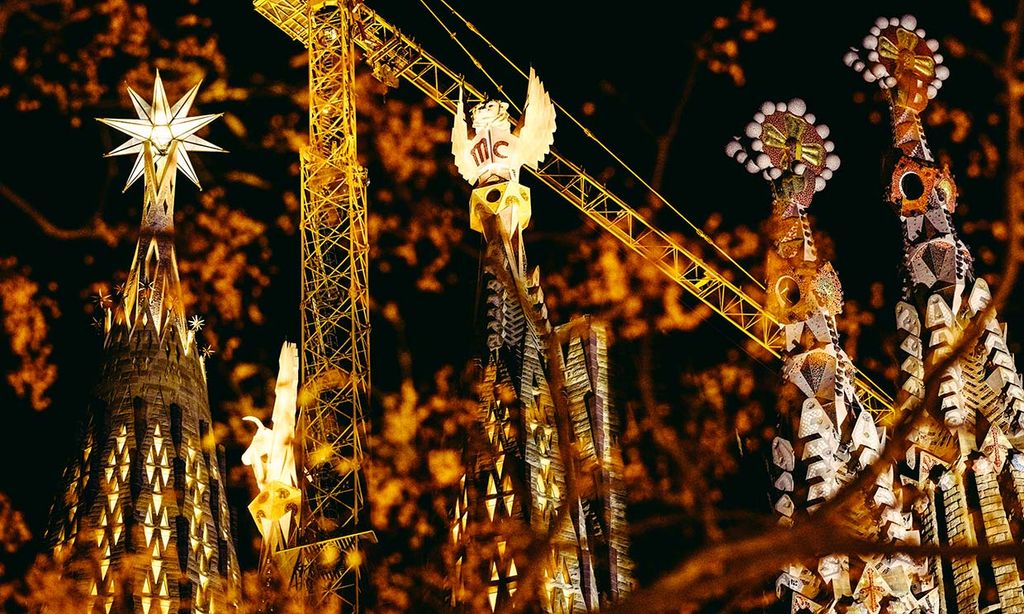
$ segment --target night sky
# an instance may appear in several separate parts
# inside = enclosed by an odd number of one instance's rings
[[[756,226],[769,214],[770,194],[764,181],[747,173],[722,153],[725,143],[745,126],[762,101],[802,97],[820,122],[828,123],[843,165],[811,208],[817,229],[834,239],[835,265],[847,296],[867,303],[871,282],[883,282],[886,304],[878,313],[875,336],[890,332],[900,249],[897,219],[881,202],[880,156],[889,144],[887,114],[875,91],[840,60],[849,46],[858,44],[877,16],[914,13],[931,38],[954,35],[997,56],[1002,44],[996,25],[985,28],[970,18],[966,3],[908,2],[794,3],[760,2],[777,21],[777,30],[739,48],[747,83],[738,88],[724,75],[700,71],[672,150],[662,193],[698,226],[717,213],[724,227]],[[735,13],[736,2],[670,3],[642,0],[611,4],[525,0],[513,4],[454,2],[458,10],[522,67],[533,65],[556,101],[571,111],[642,176],[650,177],[655,147],[652,134],[664,131],[693,61],[693,45],[717,15]],[[32,268],[35,281],[61,280],[53,292],[63,313],[50,330],[59,375],[51,408],[37,413],[7,387],[0,388],[6,421],[0,455],[0,487],[26,515],[34,535],[41,536],[78,418],[94,380],[101,349],[83,307],[87,281],[126,269],[132,253],[127,242],[112,250],[100,243],[62,243],[46,237],[20,212],[0,201],[0,256],[15,254]],[[61,227],[79,226],[104,198],[106,209],[127,219],[138,214],[140,187],[119,193],[130,162],[119,159],[119,176],[108,185],[102,154],[121,138],[91,121],[76,129],[48,109],[17,114],[6,101],[2,109],[6,146],[0,180],[31,201]],[[400,279],[371,279],[371,291],[403,303],[409,347],[421,358],[415,366],[423,375],[443,363],[461,364],[470,358],[476,259],[461,256],[461,284],[448,295],[424,299],[403,291]],[[202,0],[192,9],[217,26],[233,84],[259,93],[260,81],[305,79],[304,70],[289,64],[302,49],[256,13],[247,1]],[[264,306],[268,322],[249,341],[251,358],[275,362],[281,339],[298,337],[298,242],[280,245],[266,271],[272,280]],[[529,257],[544,268],[571,256],[557,235],[585,222],[581,214],[527,174],[522,182],[533,187],[533,223],[526,236]],[[372,7],[483,91],[495,93],[417,1],[369,2]],[[671,372],[720,361],[743,340],[730,326],[714,320],[691,335],[678,335],[656,347],[659,370]],[[985,220],[1001,214],[1001,189],[996,178],[966,179],[969,144],[951,147],[948,128],[927,131],[934,150],[949,148],[954,172],[960,181],[961,220]],[[997,89],[987,70],[975,61],[950,58],[951,76],[938,98],[964,108],[979,122],[998,109]],[[251,141],[222,156],[202,155],[201,174],[205,188],[233,169],[252,172],[273,182],[296,181],[261,154],[261,144]],[[610,167],[610,160],[563,120],[555,137],[555,149],[596,175]],[[459,34],[519,102],[525,97],[525,81],[514,75],[466,31]],[[374,374],[385,388],[394,381],[389,332],[374,335]],[[128,117],[132,113],[120,85],[84,116]],[[209,369],[212,407],[232,392],[225,380],[233,365],[215,362]],[[620,169],[609,175],[609,187],[631,202],[643,201],[643,190]],[[271,217],[282,214],[278,197],[253,190],[243,208]],[[1022,313],[1019,292],[1004,312],[1012,350],[1019,350]],[[259,122],[270,106],[257,96],[253,103],[228,105],[242,120]],[[223,122],[216,122],[206,137],[219,144],[232,140]],[[452,168],[450,180],[461,196],[451,206],[464,208],[469,192]],[[415,102],[420,93],[405,83],[386,96]],[[196,197],[194,187],[182,180],[177,197],[180,208]],[[657,222],[666,230],[685,230],[682,222],[663,212]],[[176,9],[151,5],[153,19],[165,19]],[[249,523],[245,500],[235,500],[241,523]],[[978,263],[979,272],[996,271],[1002,262]],[[429,3],[452,25],[458,23],[435,1]],[[151,83],[130,84],[148,97]],[[207,104],[199,113],[220,111]],[[11,360],[0,352],[0,367]],[[388,179],[370,175],[371,183]]]

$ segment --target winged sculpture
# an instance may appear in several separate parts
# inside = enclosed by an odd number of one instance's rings
[[[469,183],[477,187],[503,181],[518,180],[519,169],[524,165],[535,170],[550,150],[556,126],[554,105],[532,67],[531,67],[526,102],[522,117],[514,129],[508,113],[508,102],[494,100],[486,100],[476,105],[470,112],[472,127],[468,127],[461,90],[452,133],[452,151],[458,171]]]
[[[298,374],[298,353],[296,344],[286,342],[282,347],[279,362],[280,368],[277,382],[275,403],[272,415],[273,427],[268,429],[257,417],[247,416],[242,420],[255,423],[257,430],[249,447],[242,455],[243,464],[251,466],[261,492],[267,491],[276,482],[291,486],[297,486],[296,464],[292,448],[295,435]]]

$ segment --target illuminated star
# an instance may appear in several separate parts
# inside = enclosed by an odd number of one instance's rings
[[[157,71],[154,85],[152,106],[145,102],[142,97],[129,87],[128,92],[139,119],[97,119],[101,122],[128,135],[132,138],[105,156],[137,155],[124,189],[128,189],[145,172],[145,143],[150,145],[155,170],[158,176],[163,172],[172,144],[177,143],[177,166],[197,187],[201,187],[187,152],[225,152],[221,148],[193,134],[222,114],[212,114],[187,117],[199,87],[198,83],[171,107],[168,101],[160,76]]]
[[[216,352],[211,346],[205,346],[201,349],[201,353],[204,358],[208,358]]]
[[[193,315],[189,321],[189,328],[194,331],[199,331],[204,325],[204,319],[197,315]]]

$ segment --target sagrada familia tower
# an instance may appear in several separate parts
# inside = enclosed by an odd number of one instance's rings
[[[950,169],[933,158],[923,134],[921,115],[948,75],[935,40],[928,39],[913,17],[879,18],[859,49],[850,50],[844,62],[883,89],[891,109],[892,147],[884,162],[890,178],[883,193],[899,219],[903,248],[900,276],[902,298],[896,307],[900,377],[895,414],[884,423],[864,410],[849,383],[854,369],[840,347],[835,321],[841,316],[842,296],[836,272],[817,258],[806,211],[814,191],[823,189],[838,165],[825,126],[817,126],[801,100],[765,104],[726,152],[771,183],[774,199],[767,270],[770,307],[785,330],[784,380],[798,390],[802,403],[791,408],[773,448],[774,503],[782,525],[813,521],[813,512],[879,457],[885,446],[902,446],[895,460],[886,464],[858,500],[860,513],[849,519],[850,536],[882,543],[881,554],[856,556],[836,553],[823,556],[816,566],[795,562],[784,570],[776,586],[791,612],[918,612],[923,613],[1024,612],[1020,560],[997,550],[990,556],[914,556],[900,552],[899,545],[945,547],[1003,547],[1022,542],[1020,523],[1024,501],[1024,390],[997,313],[987,308],[992,298],[986,282],[974,274],[970,249],[958,238],[953,218],[959,193]],[[886,441],[887,427],[909,417],[916,420],[907,441]],[[926,398],[925,383],[930,376],[938,379],[936,398]]]
[[[471,109],[472,132],[460,101],[453,132],[453,151],[460,174],[474,187],[470,203],[472,228],[484,234],[486,248],[482,294],[484,316],[483,357],[478,384],[478,426],[466,449],[467,474],[461,480],[451,525],[453,605],[457,611],[478,612],[528,607],[527,611],[570,613],[595,611],[626,596],[632,585],[632,563],[629,559],[616,420],[611,408],[605,329],[586,317],[559,327],[549,321],[537,269],[528,274],[522,235],[531,218],[530,191],[517,181],[522,164],[535,168],[549,151],[555,128],[555,108],[532,70],[523,118],[513,130],[505,102],[485,101]],[[523,585],[530,565],[542,568],[532,570],[533,586]]]
[[[158,73],[151,103],[128,89],[139,119],[106,119],[100,121],[132,137],[107,155],[137,155],[125,189],[143,177],[144,200],[139,238],[126,286],[104,302],[104,351],[100,378],[88,407],[75,453],[64,473],[63,488],[53,505],[48,533],[56,557],[88,598],[81,611],[152,614],[233,612],[238,604],[240,578],[225,490],[224,450],[214,442],[203,357],[194,339],[203,322],[198,316],[186,319],[174,248],[174,197],[178,170],[199,186],[188,153],[223,151],[194,133],[215,119],[217,115],[188,116],[199,85],[170,106]]]

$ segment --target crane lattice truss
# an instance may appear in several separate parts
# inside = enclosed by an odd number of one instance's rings
[[[365,498],[361,479],[363,415],[369,392],[369,335],[368,252],[365,170],[358,165],[356,150],[356,113],[353,89],[355,53],[351,35],[353,14],[346,0],[322,1],[254,0],[255,9],[295,39],[299,40],[309,49],[310,143],[302,152],[301,257],[302,383],[308,402],[301,402],[305,507],[300,526],[298,546],[279,555],[282,571],[291,575],[291,581],[321,601],[340,598],[343,611],[359,610],[359,541],[374,538],[371,532],[356,532]]]
[[[616,238],[776,357],[784,344],[779,323],[762,305],[715,268],[648,221],[641,214],[574,163],[553,151],[548,162],[532,173]],[[365,60],[378,78],[388,85],[396,85],[403,77],[449,112],[455,113],[460,87],[464,88],[466,102],[484,100],[483,94],[364,4],[352,6],[353,21],[358,25],[351,31],[353,42],[365,52]],[[305,43],[309,33],[309,21],[304,0],[256,0],[257,9],[292,38]],[[892,411],[892,400],[875,384],[858,372],[855,383],[862,401],[873,414],[885,416]]]
[[[455,113],[460,86],[469,104],[485,96],[360,1],[348,7],[349,0],[254,0],[255,9],[288,35],[308,47],[310,55],[310,147],[303,152],[302,258],[303,262],[303,373],[305,384],[319,391],[319,402],[306,409],[305,470],[308,477],[307,497],[310,514],[304,521],[303,541],[309,545],[287,551],[301,571],[304,547],[314,555],[340,538],[314,544],[309,537],[323,531],[324,521],[343,527],[355,526],[363,496],[359,475],[362,410],[368,388],[369,362],[365,177],[355,158],[355,112],[352,89],[355,44],[363,50],[376,78],[393,87],[403,77],[448,111]],[[569,160],[553,151],[544,165],[532,173],[612,235],[777,358],[784,345],[780,324],[762,305],[712,266],[655,226],[624,201]],[[858,371],[854,382],[864,407],[883,419],[892,413],[892,401],[885,392]],[[358,583],[348,580],[350,568],[337,575],[335,589],[348,591],[357,600]]]
[[[715,268],[648,221],[632,207],[573,162],[553,151],[546,163],[532,173],[634,252],[643,257],[668,277],[778,358],[785,342],[779,322],[762,305]],[[361,48],[375,75],[385,83],[394,86],[400,77],[406,79],[449,112],[455,113],[460,87],[465,88],[467,104],[484,98],[483,94],[364,4],[360,3],[353,8],[357,26],[353,33],[355,44]],[[882,419],[892,413],[892,402],[889,396],[859,371],[854,379],[859,396],[868,410]]]

